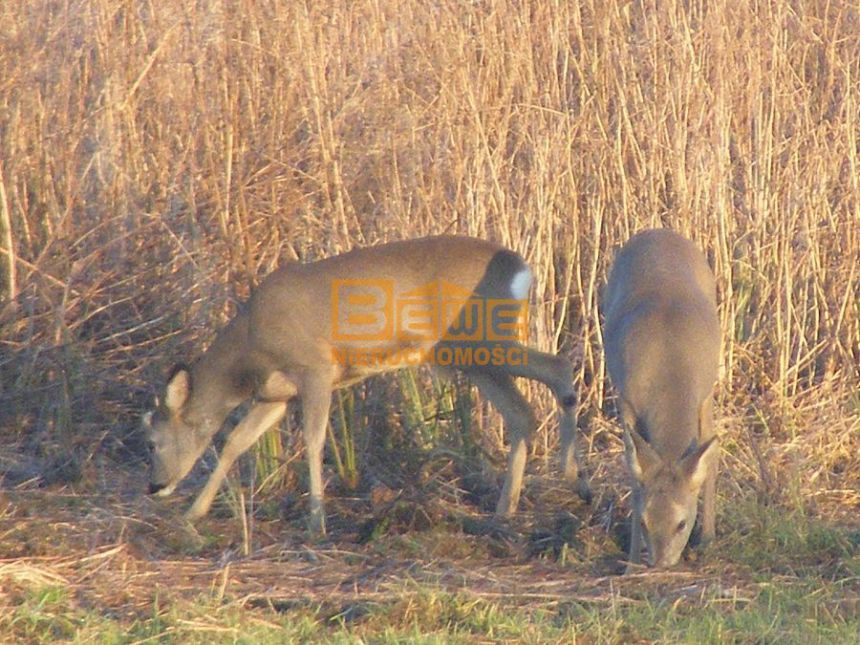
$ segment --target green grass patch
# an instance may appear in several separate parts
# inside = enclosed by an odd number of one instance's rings
[[[652,595],[641,601],[626,601],[622,598],[605,603],[587,606],[572,604],[560,609],[560,621],[574,629],[588,641],[611,642],[735,643],[855,643],[860,632],[858,615],[842,612],[847,597],[838,585],[823,587],[815,583],[795,584],[775,580],[771,583],[762,583],[753,597],[717,588],[706,591],[703,597],[685,597]]]
[[[733,529],[720,542],[716,555],[719,559],[746,566],[765,575],[788,573],[795,575],[836,579],[857,574],[858,567],[856,531],[832,525],[798,508],[788,509],[779,505],[764,505],[751,498],[736,501],[724,510],[723,525]]]
[[[129,643],[142,641],[196,643],[275,643],[332,642],[414,643],[527,642],[665,642],[688,643],[763,642],[798,643],[854,643],[860,630],[860,595],[844,584],[811,579],[804,581],[775,576],[770,580],[736,588],[711,582],[701,587],[668,588],[646,578],[631,592],[610,586],[592,601],[560,599],[537,604],[510,589],[510,595],[488,598],[469,591],[449,591],[430,584],[408,581],[381,600],[361,599],[340,605],[309,600],[244,602],[203,595],[193,600],[168,600],[154,596],[150,610],[135,616],[85,606],[68,588],[51,586],[25,593],[13,611],[0,615],[0,628],[9,642],[74,642]]]

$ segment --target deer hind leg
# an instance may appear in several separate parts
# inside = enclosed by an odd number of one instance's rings
[[[513,375],[541,382],[551,389],[560,407],[559,427],[560,435],[560,465],[564,478],[576,487],[578,496],[587,503],[592,503],[592,494],[583,467],[582,451],[576,426],[577,422],[576,409],[577,398],[573,386],[573,370],[569,361],[562,357],[529,348],[523,348],[525,358],[521,364],[507,366],[507,371]]]
[[[323,498],[324,490],[322,476],[322,462],[332,394],[332,377],[320,374],[312,374],[305,378],[302,384],[301,392],[303,415],[303,432],[306,448],[309,477],[309,512],[308,527],[311,533],[321,536],[325,535],[326,530]]]
[[[497,516],[507,517],[513,514],[517,508],[521,492],[529,442],[536,425],[536,419],[530,406],[509,375],[502,373],[469,372],[469,376],[478,388],[482,395],[486,397],[503,417],[511,446],[508,461],[508,466],[505,480],[496,509]]]
[[[195,520],[207,514],[220,487],[234,462],[247,450],[267,431],[280,421],[285,414],[287,407],[287,402],[259,402],[254,404],[239,424],[233,429],[221,454],[217,465],[191,507],[186,513],[186,519]]]

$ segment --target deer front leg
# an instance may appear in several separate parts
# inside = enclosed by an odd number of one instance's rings
[[[710,542],[715,538],[716,473],[717,469],[716,463],[712,463],[709,468],[709,472],[703,486],[702,523],[702,528],[700,544],[704,546]]]
[[[627,568],[625,573],[631,573],[641,561],[642,534],[641,520],[642,498],[641,491],[638,486],[634,488],[632,495],[632,507],[630,533],[630,542]]]
[[[702,499],[702,521],[701,544],[705,545],[714,539],[715,535],[716,489],[716,482],[719,466],[719,454],[716,454],[710,461],[706,478],[703,484]],[[704,443],[713,436],[713,400],[709,395],[703,403],[700,410],[700,443]]]
[[[642,537],[642,519],[643,491],[638,483],[634,483],[631,495],[631,511],[630,540],[628,558],[628,564],[625,571],[629,574],[634,571],[641,561]],[[625,433],[637,432],[636,427],[636,414],[632,406],[619,396],[618,403],[622,426],[625,428]],[[631,471],[630,477],[636,479]],[[626,446],[626,450],[631,450],[630,446]]]
[[[266,432],[281,420],[285,414],[287,406],[287,402],[259,402],[254,404],[247,414],[231,433],[221,454],[217,465],[191,507],[185,514],[186,518],[193,521],[207,514],[221,485],[234,462]]]

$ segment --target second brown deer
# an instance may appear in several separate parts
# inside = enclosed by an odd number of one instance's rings
[[[701,535],[703,544],[715,536],[715,485],[718,461],[718,441],[713,428],[713,390],[718,371],[720,336],[714,275],[702,253],[687,239],[666,229],[653,229],[635,235],[617,252],[605,291],[604,343],[608,372],[618,393],[618,405],[623,426],[627,466],[633,478],[632,511],[629,563],[639,564],[643,537],[651,566],[666,567],[677,564],[689,539],[697,515],[698,499],[702,491]]]

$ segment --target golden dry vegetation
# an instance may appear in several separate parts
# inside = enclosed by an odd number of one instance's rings
[[[821,585],[838,584],[836,604],[812,605],[818,623],[857,625],[860,479],[860,8],[844,0],[701,2],[336,1],[224,0],[168,3],[143,0],[10,0],[0,4],[0,431],[5,448],[0,458],[8,504],[0,514],[0,592],[0,608],[20,631],[23,590],[93,580],[98,563],[181,558],[159,535],[166,509],[136,495],[146,480],[137,421],[175,359],[192,357],[261,277],[281,262],[312,259],[387,240],[437,233],[462,233],[493,239],[522,252],[536,272],[533,342],[572,357],[598,504],[586,511],[559,491],[549,461],[557,440],[552,421],[542,425],[530,467],[532,508],[569,507],[586,532],[578,552],[582,590],[595,590],[595,606],[606,600],[613,567],[581,563],[618,554],[626,486],[601,351],[600,290],[613,249],[640,228],[665,225],[692,237],[707,253],[718,276],[725,365],[717,393],[725,472],[720,480],[721,540],[701,564],[703,585],[729,575],[754,606],[764,592],[752,582],[761,569],[788,588],[820,565]],[[424,372],[365,386],[339,406],[373,422],[395,433],[411,422],[394,385],[431,383]],[[449,412],[466,411],[459,424],[482,426],[479,452],[499,466],[504,452],[496,418],[471,402],[461,383]],[[517,557],[546,576],[569,576],[562,557],[545,566],[521,550],[486,548],[480,567],[507,566]],[[625,632],[597,613],[583,633],[590,639],[672,638],[671,633]],[[104,540],[52,543],[76,518],[107,530]],[[434,470],[433,496],[465,485],[450,464]],[[273,520],[256,545],[292,539],[300,524]],[[685,599],[685,578],[653,583],[651,598]],[[281,482],[295,484],[296,447],[269,446],[283,462]],[[248,541],[248,526],[235,513],[209,527]],[[785,518],[806,532],[802,548],[783,535]],[[154,604],[144,583],[128,615]],[[548,419],[551,399],[537,388],[529,394]],[[433,396],[418,399],[417,418],[435,411]],[[564,594],[551,592],[540,611],[555,611]],[[231,585],[228,571],[214,589],[219,603]],[[330,480],[330,498],[368,492],[349,493]],[[382,457],[368,454],[365,480]],[[80,502],[55,506],[57,491]],[[452,506],[469,507],[461,495],[451,493]],[[42,502],[57,517],[32,512]],[[186,616],[163,633],[177,635]],[[785,633],[756,631],[765,641]],[[614,589],[611,598],[639,599]]]

